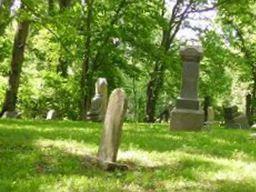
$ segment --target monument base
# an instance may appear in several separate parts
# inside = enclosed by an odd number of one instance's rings
[[[233,128],[246,129],[250,128],[247,117],[244,115],[242,114],[238,116],[233,119],[233,120],[225,122],[226,127],[229,128]]]
[[[104,118],[103,116],[98,114],[94,114],[89,112],[88,114],[87,112],[86,119],[87,120],[95,122],[101,122],[105,119]]]
[[[179,109],[175,108],[171,113],[171,124],[170,129],[176,131],[199,131],[203,128],[204,122],[204,112],[201,110],[180,109]]]
[[[199,110],[200,104],[199,106],[199,101],[196,99],[179,98],[178,98],[177,100],[176,107],[178,109],[185,109],[183,108],[188,109],[195,110]]]

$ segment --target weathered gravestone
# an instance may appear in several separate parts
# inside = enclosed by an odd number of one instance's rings
[[[16,111],[5,111],[2,117],[3,118],[21,118],[21,113]]]
[[[246,116],[246,115],[243,114],[238,112],[238,107],[236,106],[231,106],[229,107],[224,107],[224,114],[225,124],[227,128],[239,128],[244,129],[249,128],[248,120]]]
[[[213,122],[215,118],[214,110],[212,106],[209,106],[207,110],[207,114],[208,112],[207,117],[207,122]]]
[[[47,114],[46,120],[49,120],[56,119],[56,111],[53,109],[52,109],[48,111]]]
[[[122,89],[115,89],[112,93],[110,97],[108,106],[104,123],[104,127],[98,153],[98,157],[100,161],[105,162],[116,162],[117,154],[120,142],[122,130],[123,123],[125,115],[127,108],[127,99],[125,93]]]
[[[169,103],[160,114],[157,118],[157,121],[155,121],[160,123],[164,121],[164,122],[168,122],[170,118],[170,114],[172,110],[174,107],[171,103]]]
[[[112,171],[110,170],[119,169],[124,170],[129,169],[127,165],[116,163],[118,150],[120,143],[121,139],[122,129],[124,119],[127,109],[127,98],[125,92],[121,89],[115,89],[110,96],[106,114],[104,122],[104,126],[101,139],[97,158],[86,156],[85,159],[87,163],[99,166],[100,167],[105,170]]]
[[[198,97],[198,89],[199,67],[200,61],[203,55],[200,47],[191,46],[183,49],[180,52],[181,57],[183,62],[183,66],[182,83],[181,92],[180,96],[177,101],[176,106],[171,113],[171,130],[199,130],[203,127],[204,117],[204,112],[200,109]]]
[[[107,80],[104,78],[98,78],[98,79],[95,85],[95,95],[92,99],[91,104],[91,108],[89,112],[87,114],[87,118],[88,120],[97,121],[103,121],[105,116],[107,106],[108,98]]]

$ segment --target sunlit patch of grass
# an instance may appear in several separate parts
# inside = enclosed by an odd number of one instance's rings
[[[37,146],[40,147],[41,150],[45,150],[47,148],[57,148],[65,153],[67,153],[75,155],[83,156],[86,154],[90,155],[95,154],[96,154],[96,151],[97,145],[87,144],[83,142],[78,142],[74,140],[54,140],[44,139],[40,139],[35,142],[36,147]]]
[[[170,132],[168,124],[145,124],[125,123],[118,157],[118,161],[131,165],[132,169],[128,171],[105,172],[94,166],[89,166],[85,163],[84,155],[96,156],[102,129],[102,125],[97,123],[61,121],[0,120],[0,191],[48,191],[111,191],[137,191],[207,191],[256,191],[256,140],[251,139],[250,135],[251,131],[224,129],[219,127],[200,132]]]

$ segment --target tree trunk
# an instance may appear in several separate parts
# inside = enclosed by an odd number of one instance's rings
[[[8,89],[6,91],[5,100],[0,115],[2,116],[3,115],[5,111],[15,111],[16,107],[17,98],[18,90],[20,83],[20,78],[23,60],[24,60],[24,53],[26,41],[29,31],[29,21],[25,20],[27,21],[21,21],[18,25],[18,27],[14,41],[13,47],[11,64],[11,68],[8,85]]]
[[[82,71],[80,83],[81,94],[80,99],[80,106],[79,104],[80,110],[80,119],[82,120],[86,118],[86,114],[88,110],[88,100],[90,100],[90,95],[88,94],[89,92],[90,86],[92,79],[91,75],[90,74],[92,70],[90,68],[90,55],[91,35],[91,26],[92,20],[93,4],[93,0],[88,0],[87,3],[87,16],[86,21],[87,19],[86,26],[86,32],[85,48],[84,57],[82,65]]]
[[[57,68],[57,73],[60,74],[61,77],[66,78],[68,77],[68,62],[65,58],[65,54],[62,52],[64,52],[62,48],[61,48],[60,52],[60,56],[58,62],[59,62]]]
[[[159,98],[159,92],[161,89],[163,85],[164,77],[164,63],[160,61],[156,61],[155,64],[155,66],[150,76],[150,79],[147,85],[147,94],[146,113],[146,119],[145,117],[146,122],[151,122],[151,123],[155,122],[155,112],[158,96]],[[170,45],[169,36],[170,36],[169,32],[168,32],[164,30],[161,44],[160,49],[162,49],[166,55],[167,51],[168,52]]]
[[[246,116],[248,120],[249,125],[252,125],[251,110],[252,106],[252,102],[250,101],[252,101],[252,97],[251,94],[248,94],[246,97]]]
[[[63,11],[67,8],[70,7],[71,3],[72,0],[59,0],[59,2],[60,10]]]
[[[67,78],[68,76],[68,62],[66,58],[65,57],[65,50],[64,52],[63,48],[60,48],[60,53],[59,62],[57,66],[57,73],[59,73],[61,77]],[[62,13],[66,11],[66,10],[70,8],[71,2],[71,0],[59,0],[59,8],[60,8],[59,12]],[[52,1],[54,0],[50,0],[48,1]]]
[[[256,105],[256,72],[253,72],[253,79],[252,94],[251,100],[250,113],[250,123],[253,124],[254,122],[254,116]],[[256,70],[255,68],[254,70]]]
[[[147,95],[146,112],[146,117],[145,121],[148,122],[153,122],[156,120],[154,119],[155,113],[155,107],[156,105],[154,97],[154,90],[153,90],[155,86],[154,85],[154,80],[152,79],[150,79],[149,83],[148,81],[147,90]]]
[[[211,97],[209,96],[205,96],[204,99],[203,107],[204,113],[204,121],[207,122],[208,120],[208,109],[210,105],[211,107]]]
[[[54,0],[48,0],[48,13],[49,15],[53,15],[54,9]]]
[[[147,122],[154,122],[155,118],[155,110],[160,91],[163,86],[165,70],[166,69],[165,64],[165,63],[157,61],[155,63],[155,67],[151,74],[149,82],[147,86],[147,97],[146,114],[146,118],[145,118]],[[182,23],[184,20],[188,15],[187,14],[192,5],[193,1],[192,1],[188,4],[184,10],[179,8],[184,5],[182,5],[182,1],[177,0],[172,10],[171,18],[170,18],[168,27],[163,29],[163,33],[162,40],[160,45],[160,49],[163,50],[164,55],[165,55],[169,52],[170,46],[173,42],[176,35],[180,28]],[[164,17],[164,11],[163,11],[162,16]],[[166,8],[163,5],[163,10]]]

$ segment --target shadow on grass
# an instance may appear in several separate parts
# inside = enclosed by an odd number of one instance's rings
[[[84,163],[84,156],[73,154],[52,144],[44,146],[36,145],[36,141],[42,140],[55,142],[62,141],[75,141],[92,145],[96,148],[99,142],[101,125],[96,123],[72,122],[24,121],[0,120],[0,191],[38,191],[44,182],[52,185],[66,177],[72,178],[75,176],[94,182],[92,189],[101,190],[99,182],[104,183],[101,187],[105,187],[109,184],[114,186],[113,191],[119,190],[128,185],[140,187],[145,191],[163,189],[167,187],[158,185],[163,181],[169,181],[182,178],[185,181],[192,181],[199,184],[197,187],[203,190],[207,190],[209,186],[201,185],[201,181],[202,175],[216,172],[220,170],[225,170],[226,166],[220,164],[198,158],[182,158],[173,164],[163,163],[159,166],[147,167],[149,166],[139,166],[133,161],[126,163],[134,165],[134,169],[126,172],[122,172],[106,173],[94,167],[86,167]],[[192,155],[204,154],[213,157],[230,158],[234,158],[234,153],[244,154],[250,159],[255,159],[255,141],[248,140],[248,132],[237,130],[227,130],[219,129],[208,132],[193,133],[189,132],[178,133],[176,132],[168,132],[168,125],[160,125],[148,127],[149,125],[139,125],[134,128],[132,124],[126,124],[124,130],[121,148],[123,151],[128,150],[142,150],[150,153],[154,151],[158,153],[177,151],[182,151]],[[232,189],[231,191],[238,191],[243,188],[248,189],[247,191],[255,191],[256,184],[248,180],[248,185],[244,186],[244,181],[234,181],[226,180],[212,182],[211,185],[218,191],[230,191],[228,188]]]
[[[130,124],[125,126],[122,139],[121,147],[123,150],[136,149],[140,149],[146,151],[155,151],[162,152],[179,150],[197,154],[204,154],[218,157],[229,158],[233,158],[236,152],[242,153],[250,159],[255,160],[256,158],[256,147],[255,149],[256,140],[250,140],[248,136],[248,131],[234,130],[228,130],[219,128],[209,132],[170,132],[168,129],[168,125],[152,125],[144,124],[140,125]],[[10,145],[21,140],[45,138],[43,139],[64,139],[75,140],[79,142],[84,142],[89,144],[98,145],[100,137],[102,125],[97,123],[62,121],[43,121],[1,120],[0,127],[4,131],[1,131],[0,136],[2,135],[2,142],[0,139],[0,146],[3,141],[8,142]]]
[[[222,128],[213,129],[212,131],[192,132],[172,132],[168,130],[168,125],[157,128],[159,129],[153,128],[136,129],[136,130],[129,129],[124,133],[122,146],[124,150],[128,150],[130,148],[134,148],[141,149],[149,151],[156,151],[160,152],[173,151],[179,150],[197,154],[202,154],[219,157],[228,158],[234,158],[235,153],[242,153],[250,159],[255,161],[256,157],[256,147],[255,149],[256,140],[250,139],[249,135],[250,131],[244,130],[229,130]]]

